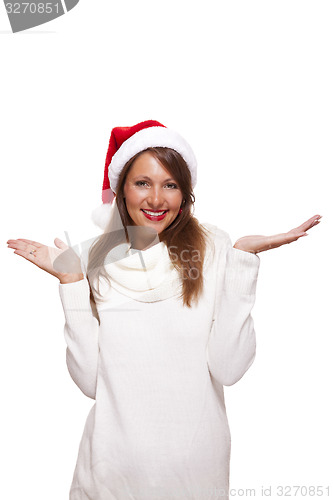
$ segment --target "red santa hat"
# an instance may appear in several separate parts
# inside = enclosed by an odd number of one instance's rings
[[[189,144],[176,132],[153,120],[148,120],[129,127],[116,127],[112,129],[110,140],[105,163],[104,176],[102,191],[102,200],[103,204],[93,211],[92,215],[92,219],[95,224],[103,229],[105,228],[110,218],[113,199],[117,191],[119,177],[125,165],[134,155],[145,150],[150,147],[165,147],[173,149],[181,155],[187,164],[191,174],[192,188],[196,185],[197,168],[197,164],[195,156]]]

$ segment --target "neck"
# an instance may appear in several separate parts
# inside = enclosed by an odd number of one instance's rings
[[[152,247],[160,242],[157,232],[150,228],[139,226],[129,226],[127,228],[130,241],[131,248],[136,249],[142,251]]]

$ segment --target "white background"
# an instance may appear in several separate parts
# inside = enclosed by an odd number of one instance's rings
[[[1,335],[1,497],[7,499],[61,500],[67,498],[85,420],[93,402],[84,396],[71,380],[65,364],[64,319],[58,291],[58,281],[6,247],[7,239],[29,238],[52,246],[55,236],[65,240],[66,230],[73,244],[101,233],[90,221],[90,212],[100,204],[105,156],[112,126],[128,126],[147,119],[155,119],[181,133],[193,147],[199,163],[195,214],[201,222],[213,222],[230,234],[232,241],[249,234],[273,234],[287,231],[319,213],[323,221],[295,243],[261,253],[256,304],[252,312],[257,334],[257,359],[249,371],[235,386],[225,388],[227,410],[232,434],[231,488],[255,488],[257,498],[262,496],[261,487],[272,487],[272,499],[278,485],[330,486],[333,496],[332,472],[332,234],[332,91],[333,5],[331,1],[211,1],[81,0],[77,7],[61,18],[29,31],[12,35],[4,6],[0,5],[1,81],[1,137],[0,160],[4,178],[1,187],[2,330]]]

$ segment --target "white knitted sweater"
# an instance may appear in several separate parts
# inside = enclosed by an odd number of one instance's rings
[[[106,265],[112,284],[111,290],[107,288],[103,279],[100,283],[106,301],[98,308],[98,318],[93,313],[89,298],[90,290],[86,275],[86,261],[82,257],[85,279],[74,283],[58,285],[66,321],[64,331],[67,348],[67,365],[72,378],[85,395],[95,400],[85,425],[70,493],[70,500],[155,500],[159,499],[203,500],[216,498],[217,493],[228,499],[230,447],[230,436],[224,402],[223,385],[232,385],[241,378],[253,362],[255,354],[255,334],[251,312],[255,302],[255,293],[260,260],[257,255],[233,248],[228,234],[215,226],[204,224],[210,230],[211,238],[204,264],[204,291],[198,303],[189,308],[184,307],[180,298],[181,282],[170,260],[164,242],[143,251],[131,251],[127,257]]]

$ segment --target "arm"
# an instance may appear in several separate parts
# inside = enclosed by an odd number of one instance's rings
[[[94,301],[90,301],[90,289],[86,274],[86,266],[83,258],[78,256],[74,249],[69,247],[57,237],[55,243],[57,248],[49,247],[38,242],[25,239],[7,240],[8,248],[14,248],[16,253],[48,273],[59,278],[59,291],[66,320],[64,331],[67,347],[66,356],[68,369],[72,378],[85,395],[95,400],[99,350],[98,341],[99,320]]]
[[[86,396],[95,399],[99,350],[98,342],[99,320],[95,305],[90,298],[90,288],[88,280],[85,276],[84,279],[71,283],[59,283],[59,292],[65,316],[64,336],[67,345],[66,354],[66,361],[69,373],[76,384]]]
[[[232,247],[230,238],[224,231],[218,230],[220,235],[224,235],[218,258],[215,309],[212,328],[206,350],[208,365],[211,374],[220,384],[229,386],[237,382],[244,374],[254,361],[256,346],[254,326],[251,311],[255,302],[256,282],[259,269],[260,260],[257,255]]]

